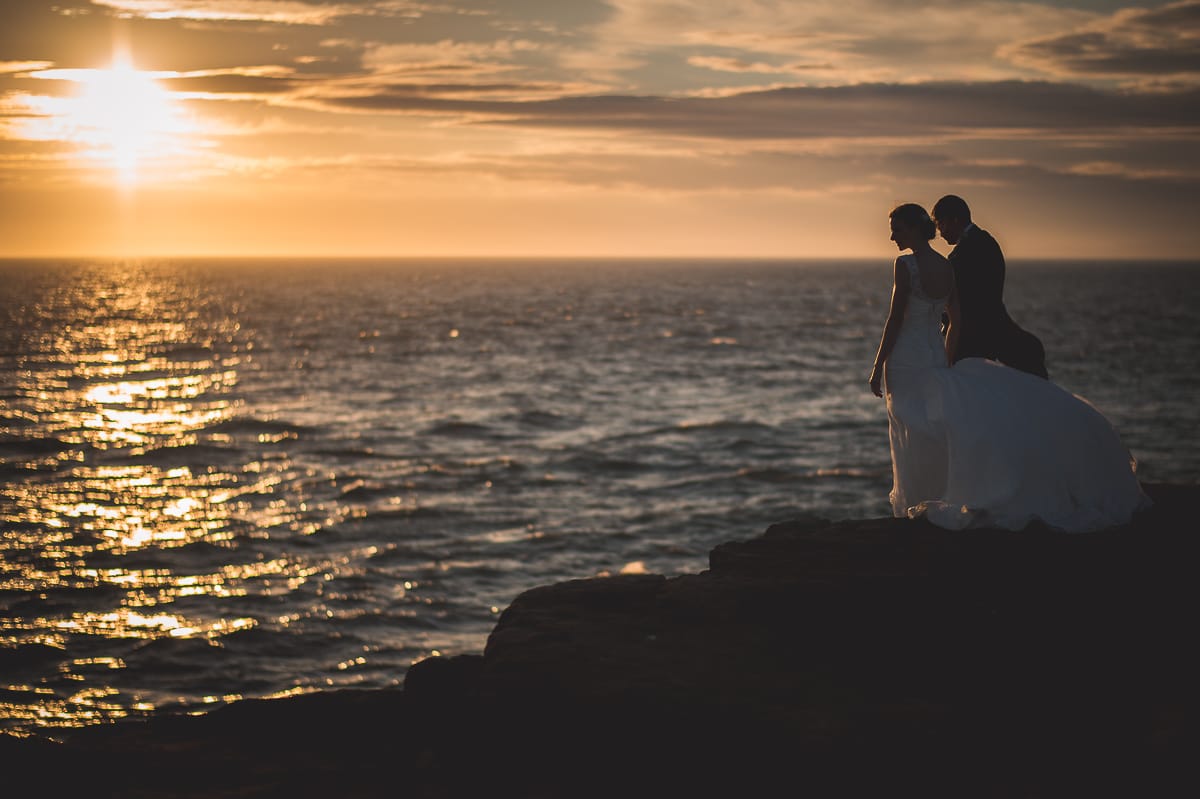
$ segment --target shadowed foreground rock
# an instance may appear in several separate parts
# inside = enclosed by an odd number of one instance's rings
[[[241,702],[204,717],[158,719],[82,730],[62,744],[0,738],[0,756],[9,784],[25,775],[65,794],[130,797],[787,796],[945,796],[950,797],[1195,796],[1200,785],[1194,773],[1197,666],[1197,486],[1149,486],[1157,507],[1124,529],[1072,536],[1043,530],[946,532],[922,522],[886,519],[831,523],[811,518],[774,525],[759,537],[714,548],[708,571],[672,578],[638,575],[572,581],[525,591],[502,615],[482,654],[426,660],[409,670],[403,690],[335,692],[281,700]]]

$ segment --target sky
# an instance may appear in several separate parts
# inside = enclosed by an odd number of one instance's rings
[[[932,205],[942,194],[958,193],[1013,258],[1139,259],[1196,258],[1200,239],[1200,1],[1127,3],[1119,0],[693,0],[687,3],[652,0],[339,0],[0,0],[0,256],[430,256],[891,258],[887,212],[902,201]]]

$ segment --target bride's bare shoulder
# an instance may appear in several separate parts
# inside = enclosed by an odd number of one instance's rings
[[[953,271],[950,262],[939,253],[933,250],[927,250],[918,261],[919,274],[922,289],[927,296],[934,299],[939,299],[947,297],[953,286]]]

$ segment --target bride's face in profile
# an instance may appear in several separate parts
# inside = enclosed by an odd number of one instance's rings
[[[890,240],[896,243],[899,250],[912,249],[915,238],[915,233],[912,228],[893,218],[890,220],[891,232]]]

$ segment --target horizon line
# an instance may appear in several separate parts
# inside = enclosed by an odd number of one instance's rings
[[[892,254],[840,255],[819,256],[805,255],[673,254],[659,255],[607,254],[598,255],[576,254],[513,254],[491,255],[469,254],[410,254],[382,253],[362,254],[314,253],[304,253],[138,254],[0,254],[0,262],[62,260],[103,260],[122,261],[145,260],[290,260],[307,261],[330,260],[439,260],[536,261],[559,260],[584,261],[778,261],[812,262],[893,260]],[[1009,263],[1034,260],[1041,261],[1116,263],[1142,262],[1149,263],[1200,263],[1200,258],[1193,256],[1150,256],[1038,255],[1006,256]]]

